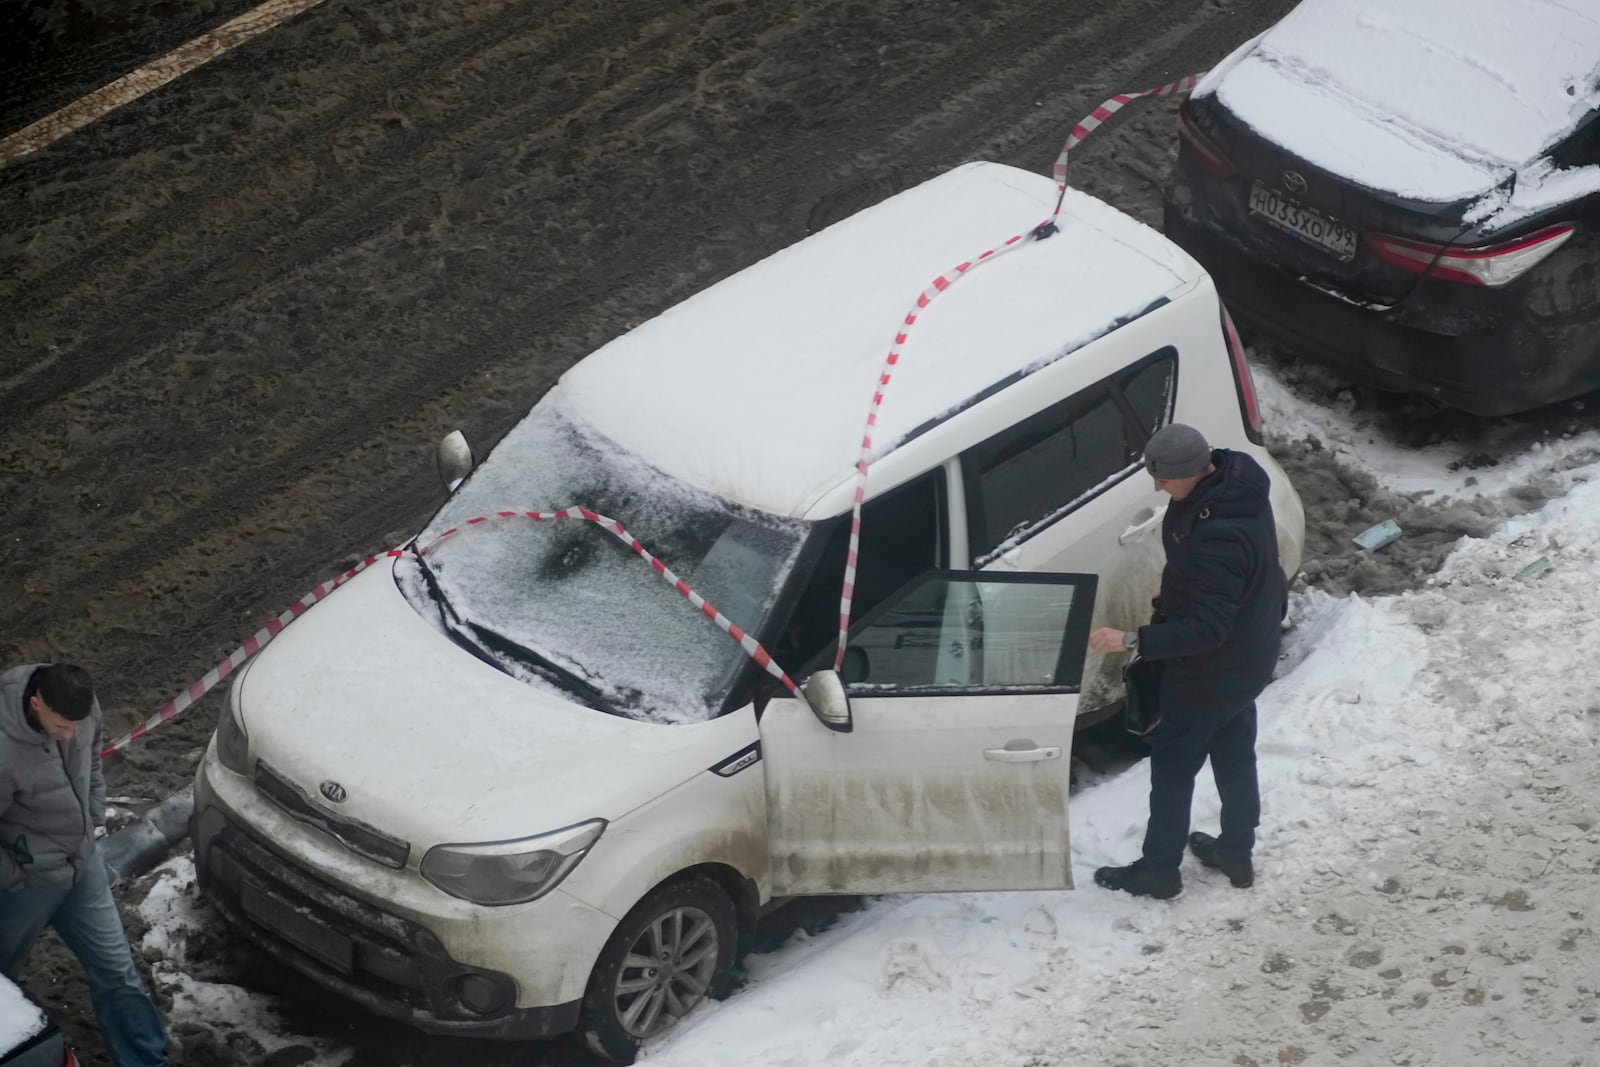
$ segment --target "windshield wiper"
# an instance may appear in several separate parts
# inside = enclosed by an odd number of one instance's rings
[[[596,687],[582,676],[539,653],[514,641],[489,627],[461,618],[444,593],[431,569],[413,543],[411,548],[433,599],[438,606],[441,622],[446,632],[454,642],[487,664],[504,673],[509,673],[504,664],[495,658],[496,654],[519,661],[533,670],[550,683],[573,693],[604,712],[619,715],[624,714]]]
[[[502,673],[510,674],[505,666],[482,644],[467,632],[460,617],[444,593],[431,569],[413,543],[410,548],[415,556],[417,565],[424,578],[430,594],[438,609],[441,626],[451,641],[481,661]]]
[[[572,692],[600,710],[617,715],[625,714],[593,684],[576,672],[486,626],[469,621],[464,624],[485,647],[493,652],[518,660],[553,684]]]
[[[418,568],[423,576],[431,597],[437,605],[442,623],[449,629],[459,626],[461,621],[420,551],[417,547],[417,543],[414,539],[409,547],[414,557]]]

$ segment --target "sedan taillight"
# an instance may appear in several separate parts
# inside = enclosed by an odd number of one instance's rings
[[[1440,245],[1380,234],[1368,234],[1367,241],[1377,255],[1385,261],[1410,271],[1458,283],[1496,287],[1508,284],[1546,258],[1572,236],[1575,227],[1569,225],[1557,225],[1518,239],[1498,244],[1474,247],[1459,247]]]
[[[1215,176],[1224,177],[1232,175],[1236,170],[1232,162],[1222,151],[1195,123],[1188,102],[1179,108],[1178,116],[1179,132],[1182,144],[1189,149],[1191,156],[1202,169]]]

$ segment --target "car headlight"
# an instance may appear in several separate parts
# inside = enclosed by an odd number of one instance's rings
[[[248,776],[250,771],[248,754],[249,750],[248,739],[239,705],[243,676],[242,672],[230,687],[226,707],[219,719],[216,734],[216,748],[219,760],[225,768],[239,775]]]
[[[512,841],[483,844],[450,844],[435,846],[426,853],[418,870],[432,884],[451,895],[479,904],[493,906],[525,903],[548,893],[576,866],[602,834],[607,821],[596,819],[546,834]]]

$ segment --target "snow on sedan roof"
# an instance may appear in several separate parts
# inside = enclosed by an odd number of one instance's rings
[[[734,501],[777,514],[800,516],[820,495],[853,475],[868,405],[886,355],[914,299],[939,275],[1049,218],[1058,191],[1052,179],[998,164],[972,163],[951,171],[828,228],[709,288],[607,345],[569,370],[543,404],[555,404],[669,475]],[[997,382],[1053,361],[1200,276],[1200,267],[1159,234],[1089,196],[1069,191],[1058,234],[984,263],[931,303],[914,327],[882,407],[874,444],[878,458],[920,425],[955,410]]]
[[[1308,161],[1377,189],[1439,203],[1480,196],[1543,154],[1600,103],[1600,5],[1591,0],[1305,0],[1242,55],[1200,86],[1262,135]]]

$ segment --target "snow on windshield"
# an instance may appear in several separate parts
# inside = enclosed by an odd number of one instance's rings
[[[748,659],[740,646],[661,578],[631,549],[598,525],[576,519],[538,522],[516,518],[495,520],[457,533],[429,551],[426,565],[454,614],[490,656],[520,678],[549,680],[565,671],[569,696],[591,686],[602,702],[633,717],[664,722],[699,721],[716,714]],[[758,634],[809,526],[737,506],[674,481],[564,414],[557,389],[517,425],[434,518],[417,542],[424,547],[449,528],[498,511],[552,510],[582,505],[616,520],[704,598],[747,631]],[[421,615],[439,622],[441,610],[419,578],[415,554],[406,556],[398,569],[401,589]]]
[[[1307,0],[1261,38],[1257,47],[1214,83],[1219,100],[1259,133],[1313,163],[1376,188],[1430,200],[1449,201],[1481,195],[1542,154],[1600,104],[1600,6],[1558,0]]]

